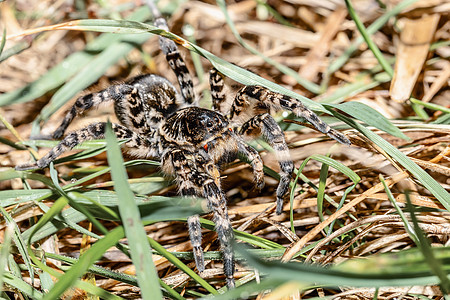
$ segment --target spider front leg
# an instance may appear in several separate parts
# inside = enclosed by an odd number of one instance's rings
[[[26,170],[46,167],[60,155],[85,141],[95,139],[100,139],[104,138],[106,127],[106,122],[100,122],[91,124],[85,128],[68,134],[62,141],[43,157],[33,164],[26,164],[17,166],[15,170]],[[127,128],[121,125],[112,123],[112,128],[118,139],[127,139],[123,146],[136,157],[146,158],[149,157],[157,157],[160,152],[160,148],[155,148],[147,139],[133,132]]]
[[[228,288],[234,288],[234,272],[235,266],[234,259],[234,255],[231,244],[234,237],[230,221],[228,215],[225,196],[219,187],[215,182],[215,178],[207,172],[208,164],[203,159],[196,158],[195,155],[185,150],[177,149],[168,151],[166,156],[163,160],[163,168],[167,172],[176,174],[179,189],[181,194],[186,196],[190,196],[194,195],[204,197],[207,201],[208,207],[213,213],[213,218],[221,247],[224,266],[224,273],[226,277]],[[204,270],[204,265],[203,252],[201,248],[201,238],[200,223],[197,215],[188,219],[188,224],[190,232],[191,243],[193,244],[196,264],[199,271]]]
[[[255,116],[243,124],[240,130],[240,135],[256,136],[260,134],[266,139],[274,150],[277,159],[280,167],[280,181],[277,190],[277,204],[276,213],[281,214],[283,206],[283,198],[288,191],[292,173],[294,169],[294,165],[291,159],[289,151],[283,132],[272,116],[267,113],[266,113]]]

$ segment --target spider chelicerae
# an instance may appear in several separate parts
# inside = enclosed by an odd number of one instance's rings
[[[79,97],[52,136],[56,139],[61,138],[69,125],[75,117],[83,112],[104,102],[113,101],[115,112],[121,124],[112,124],[113,131],[119,139],[125,139],[123,146],[133,157],[160,159],[162,171],[175,176],[181,196],[200,196],[206,198],[209,210],[212,212],[223,256],[224,270],[228,287],[234,287],[234,256],[231,246],[233,234],[227,210],[226,199],[222,190],[219,170],[226,163],[235,159],[238,153],[246,156],[252,165],[256,187],[260,189],[264,186],[263,163],[259,153],[245,142],[244,138],[263,136],[273,148],[279,162],[280,172],[280,180],[276,191],[277,215],[282,212],[283,198],[287,193],[294,166],[281,128],[269,113],[270,111],[289,110],[308,121],[321,132],[341,143],[349,145],[350,141],[341,133],[331,128],[298,100],[285,95],[276,93],[259,86],[243,86],[232,101],[226,101],[223,76],[214,68],[210,73],[210,81],[212,100],[212,110],[196,106],[192,79],[175,43],[167,38],[159,37],[160,46],[180,85],[181,96],[177,91],[173,84],[164,77],[152,74],[138,76],[125,83],[111,86],[99,92]],[[44,168],[66,151],[87,140],[104,138],[106,123],[98,122],[69,134],[47,154],[35,163],[18,166],[18,170]],[[195,260],[198,271],[202,272],[205,267],[201,242],[201,227],[199,215],[188,217],[187,222]],[[157,18],[154,24],[160,28],[168,30],[165,19]]]

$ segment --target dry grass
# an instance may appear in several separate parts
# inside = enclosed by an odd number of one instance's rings
[[[330,65],[345,52],[359,35],[354,23],[349,17],[344,3],[340,1],[267,1],[281,17],[278,22],[260,2],[251,0],[228,3],[229,13],[243,39],[265,56],[292,69],[302,77],[326,88],[319,94],[307,90],[294,79],[243,48],[232,34],[220,9],[215,3],[192,1],[182,3],[168,21],[171,31],[180,35],[185,24],[192,26],[196,43],[219,57],[247,69],[316,101],[341,102],[356,101],[366,104],[393,121],[410,140],[401,139],[374,129],[381,136],[425,170],[447,191],[450,187],[450,126],[431,123],[444,116],[446,112],[411,105],[410,97],[449,108],[450,36],[449,3],[445,1],[420,1],[387,23],[373,36],[373,40],[387,59],[395,58],[394,79],[370,86],[373,79],[366,73],[380,65],[366,44],[361,44],[352,57],[331,74],[327,72]],[[377,145],[352,129],[345,131],[354,144],[350,147],[337,146],[314,131],[293,126],[286,136],[296,168],[306,158],[314,154],[330,155],[358,174],[362,179],[346,198],[343,208],[336,214],[336,207],[324,201],[324,220],[320,220],[317,209],[317,190],[309,184],[301,182],[295,188],[293,201],[295,234],[290,231],[289,204],[280,216],[274,214],[275,191],[278,181],[267,176],[265,188],[260,192],[254,189],[251,169],[244,163],[236,162],[222,172],[233,227],[288,247],[282,259],[289,260],[306,245],[319,241],[303,258],[322,264],[336,264],[353,257],[367,257],[381,253],[394,252],[415,247],[390,201],[380,180],[380,174],[391,181],[391,191],[401,207],[405,207],[404,190],[410,190],[412,203],[417,206],[421,227],[435,247],[449,245],[450,215],[434,196]],[[86,32],[52,31],[35,36],[7,41],[5,49],[24,42],[30,47],[2,62],[0,73],[0,89],[2,93],[10,92],[38,78],[69,54],[82,49],[97,34]],[[9,35],[31,28],[85,17],[105,18],[109,9],[123,5],[129,1],[110,1],[110,7],[103,8],[94,1],[82,10],[73,7],[66,1],[21,1],[1,2],[1,26],[5,26]],[[161,74],[176,82],[171,73],[154,37],[142,46],[145,56],[137,49],[107,71],[89,91],[93,91],[138,74],[153,72]],[[1,107],[0,112],[24,140],[30,138],[31,122],[48,102],[52,92],[33,101]],[[171,251],[183,252],[192,250],[184,222],[160,222],[146,227],[149,236]],[[91,241],[74,230],[66,228],[41,247],[45,250],[76,257]],[[438,299],[443,295],[438,287],[415,286],[406,288],[383,288],[378,291],[378,299],[414,299],[418,294]],[[302,292],[301,298],[332,295],[340,299],[372,299],[376,290],[346,288],[331,290],[318,288]],[[162,257],[154,255],[154,261],[161,278],[170,286],[184,286],[190,278]],[[330,168],[324,193],[338,204],[351,182],[344,174]],[[356,11],[367,27],[385,12],[375,0],[361,0],[354,3]],[[29,160],[29,153],[0,143],[1,171]],[[37,207],[17,205],[6,208],[23,231],[30,226],[30,220],[43,214]],[[129,258],[115,249],[107,253],[100,264],[111,269],[133,274],[134,268]],[[125,298],[140,298],[139,289],[110,279],[97,278],[95,284]],[[287,284],[271,292],[259,295],[256,299],[301,299],[295,288]],[[220,261],[210,261],[204,275],[211,284],[220,286],[223,280]],[[106,119],[110,108],[102,108],[73,123],[71,129],[79,128],[93,120]],[[302,173],[318,187],[322,163],[311,160]],[[42,133],[52,132],[65,112],[74,102],[70,101],[44,124]],[[205,250],[219,250],[215,233],[205,229],[203,246]],[[76,163],[78,167],[106,166],[106,155],[101,155]],[[81,176],[72,166],[60,165],[57,170],[66,181]],[[0,181],[0,190],[23,189],[23,180],[17,179]],[[271,152],[263,149],[261,154],[267,167],[278,171],[277,162]],[[155,188],[152,195],[175,195],[175,186]],[[207,88],[207,71],[204,78],[195,80],[197,94]],[[129,178],[140,178],[150,171],[141,169],[130,169]],[[254,271],[245,266],[238,266],[237,278],[246,277]],[[7,128],[1,128],[0,136],[16,142],[17,138]],[[363,88],[343,92],[342,97],[334,97],[335,93],[359,83]],[[85,184],[101,184],[111,179],[106,175]],[[194,69],[189,52],[183,51],[192,74]],[[448,42],[430,51],[430,45],[438,41]],[[326,236],[328,225],[335,221],[332,235]],[[389,8],[397,5],[398,1],[381,1]],[[32,188],[43,188],[41,182],[29,181]],[[210,63],[202,59],[203,70],[209,70]],[[74,291],[72,296],[87,297],[82,292]],[[104,222],[110,228],[116,225],[112,222]],[[161,7],[166,7],[170,1],[161,2]],[[48,149],[38,149],[42,156]],[[279,23],[288,22],[292,27]],[[82,227],[90,227],[85,221]],[[4,221],[0,226],[3,233]],[[232,88],[237,85],[230,81]]]

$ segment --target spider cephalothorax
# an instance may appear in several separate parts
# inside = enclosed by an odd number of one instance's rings
[[[227,211],[226,199],[222,191],[219,171],[223,164],[234,159],[239,153],[246,157],[252,166],[255,184],[259,188],[263,188],[263,162],[257,151],[244,142],[244,138],[264,137],[272,147],[279,162],[280,172],[280,182],[277,189],[277,213],[281,214],[283,206],[283,198],[287,193],[294,166],[281,128],[269,113],[273,111],[284,109],[292,111],[295,115],[305,118],[320,131],[343,144],[351,144],[344,135],[328,126],[298,100],[257,86],[245,86],[239,91],[232,102],[227,102],[223,89],[224,85],[222,74],[213,68],[210,74],[211,93],[213,102],[213,110],[197,107],[195,104],[192,80],[174,42],[165,38],[160,37],[161,48],[177,77],[181,93],[166,79],[160,76],[151,74],[138,76],[125,83],[111,86],[99,92],[80,97],[66,115],[61,124],[53,134],[53,138],[61,138],[74,118],[86,110],[108,101],[114,101],[115,112],[121,124],[111,124],[117,137],[124,140],[123,147],[132,155],[143,158],[152,158],[160,160],[163,171],[175,177],[180,193],[185,196],[200,196],[206,198],[209,208],[212,212],[223,255],[224,271],[229,288],[234,286],[234,259],[231,244],[233,233]],[[64,152],[87,140],[103,138],[106,126],[104,122],[97,122],[69,134],[45,156],[33,164],[18,166],[19,170],[46,167]],[[201,273],[204,269],[204,262],[201,244],[201,227],[198,215],[188,218],[189,233],[193,248],[196,265]],[[154,23],[160,28],[167,29],[166,21],[159,17]]]

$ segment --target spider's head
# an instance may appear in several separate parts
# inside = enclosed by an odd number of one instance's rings
[[[228,122],[225,117],[218,113],[207,109],[196,107],[189,107],[179,111],[169,118],[162,128],[165,136],[175,142],[182,143],[187,142],[195,146],[199,145],[202,146],[219,136],[221,136],[228,131]]]

